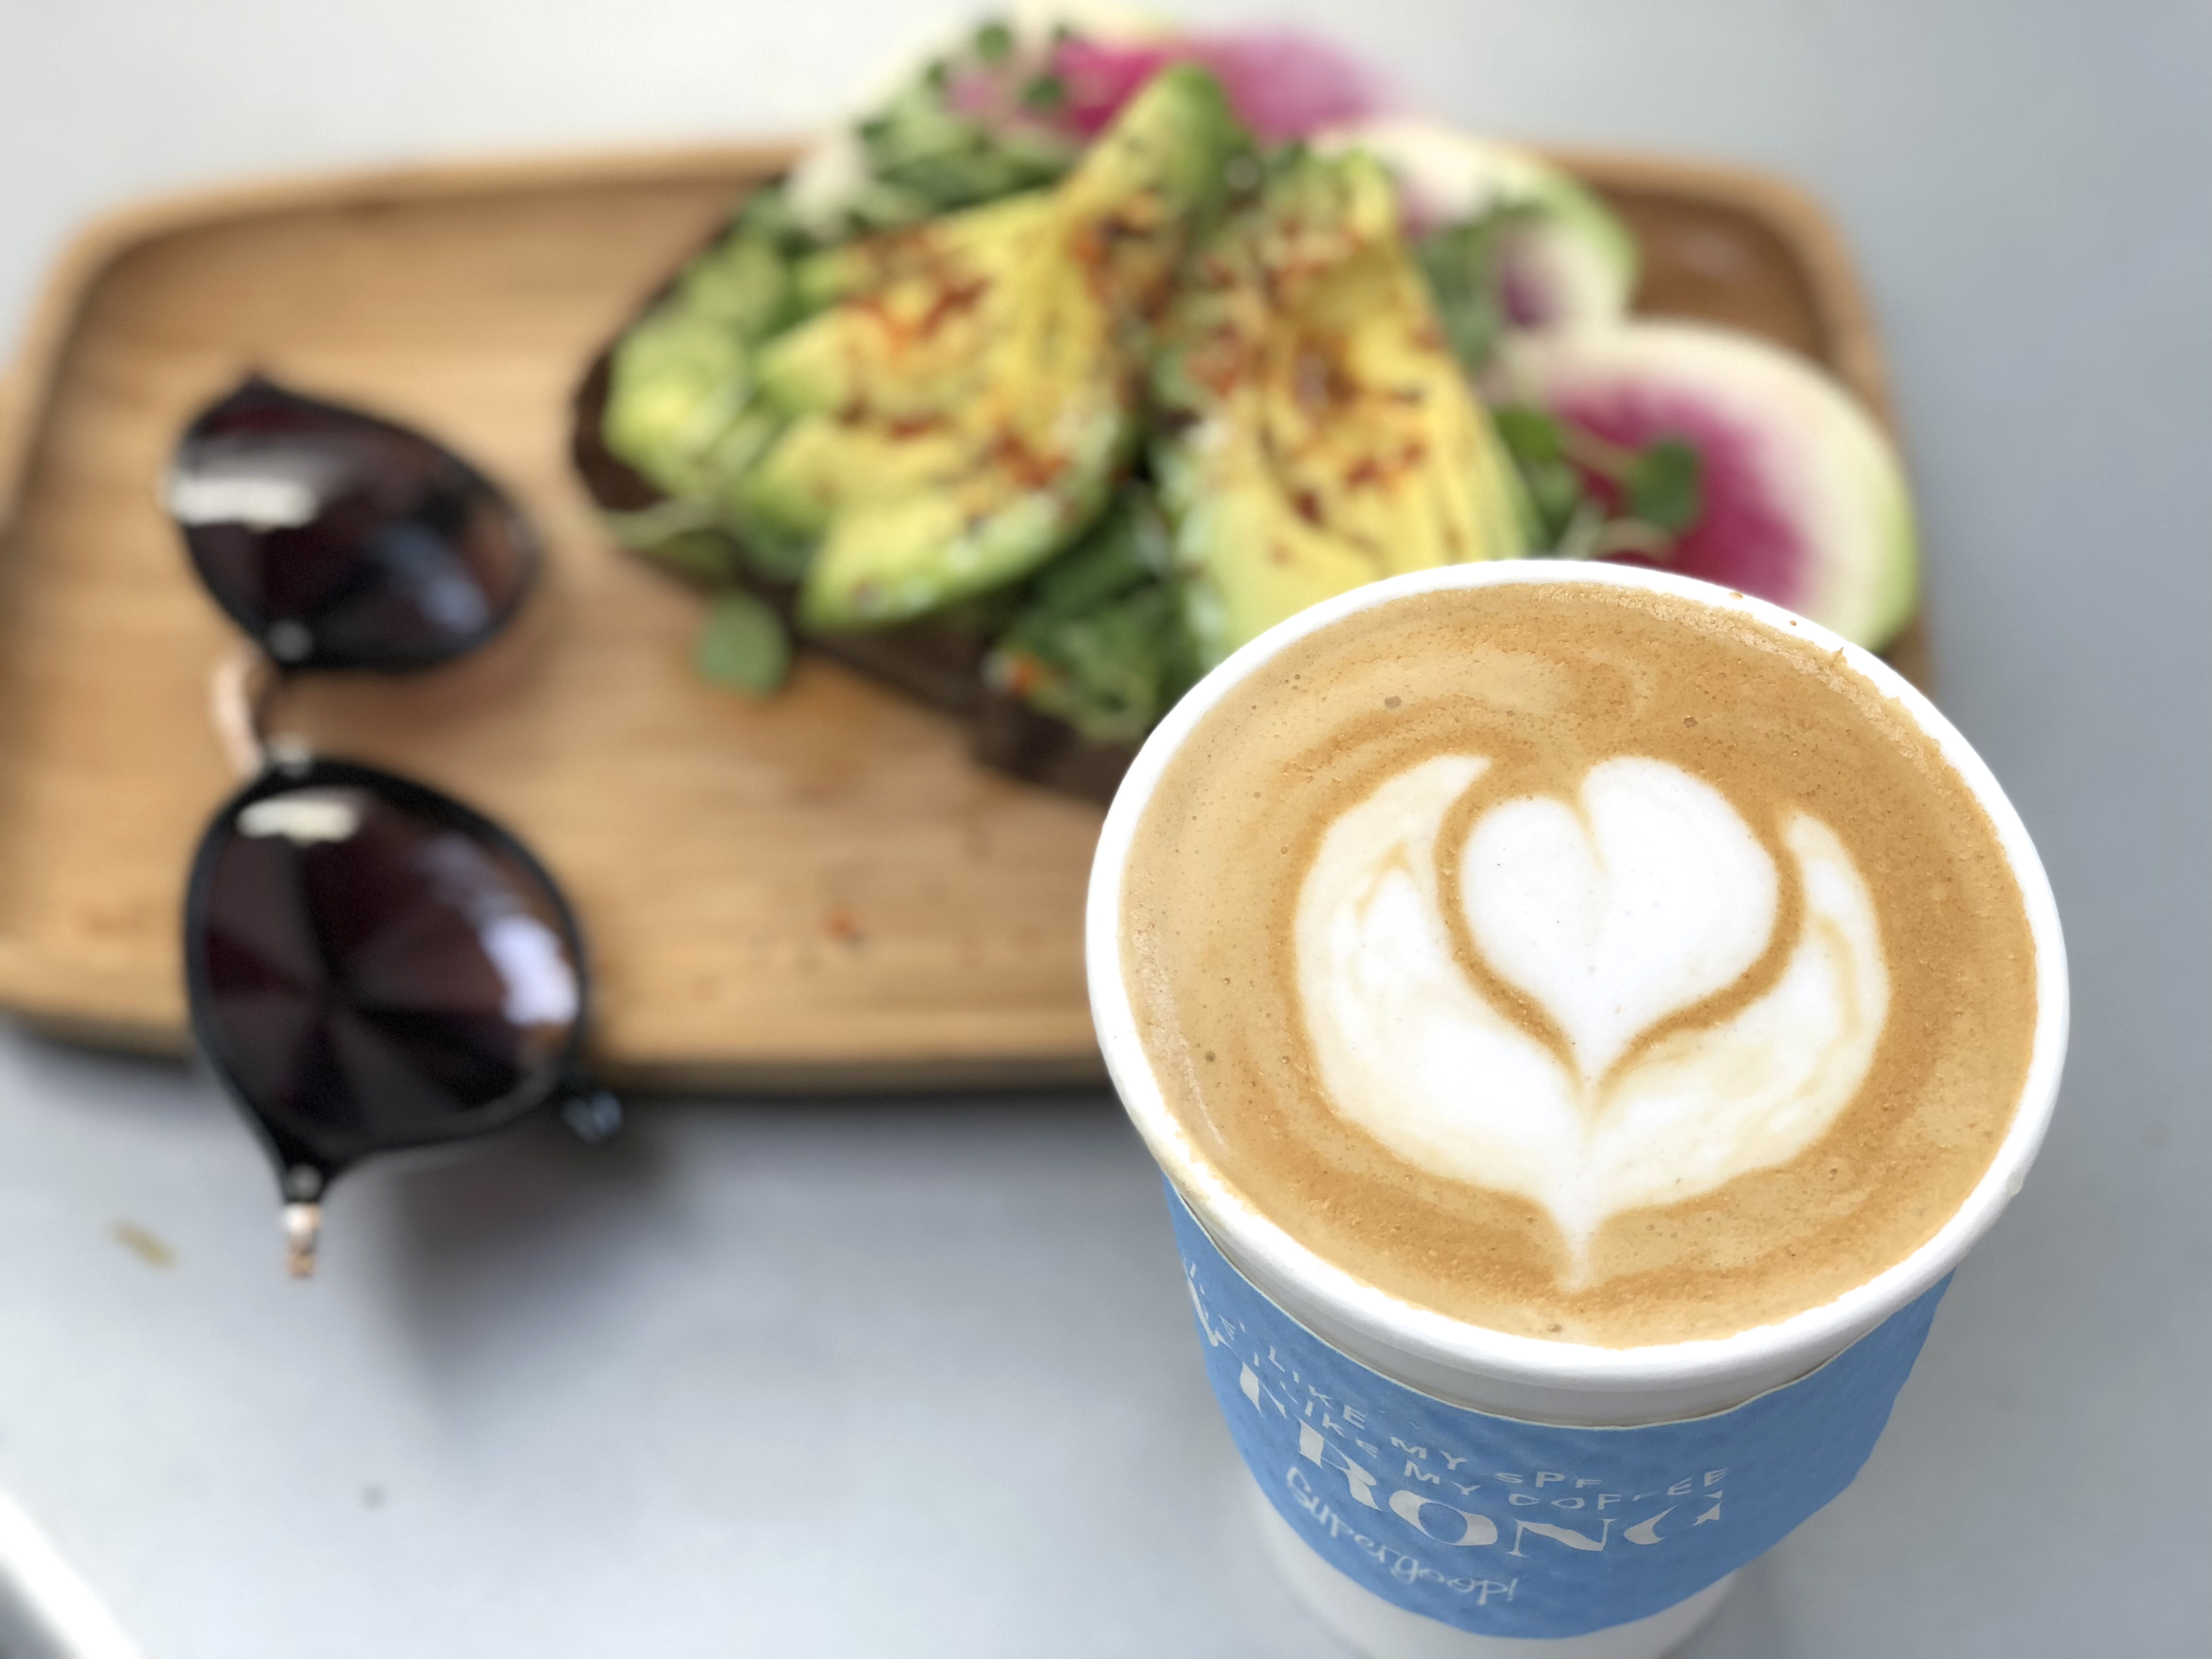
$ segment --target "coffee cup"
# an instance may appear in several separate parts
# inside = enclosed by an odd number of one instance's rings
[[[1652,569],[1525,562],[1446,567],[1375,583],[1305,611],[1247,646],[1211,672],[1152,733],[1121,787],[1103,830],[1087,902],[1087,968],[1097,1034],[1119,1096],[1162,1169],[1211,1381],[1251,1477],[1269,1549],[1303,1600],[1357,1647],[1373,1655],[1547,1654],[1559,1659],[1639,1659],[1674,1644],[1717,1604],[1732,1575],[1842,1490],[1872,1449],[1954,1270],[2025,1181],[2054,1106],[2065,1047],[2068,1000],[2063,942],[2046,876],[2019,817],[1978,756],[1923,696],[1871,654],[1762,601]],[[1970,1188],[1923,1242],[1816,1304],[1721,1334],[1617,1343],[1548,1338],[1456,1317],[1348,1270],[1243,1192],[1171,1107],[1127,979],[1123,911],[1139,829],[1173,763],[1210,715],[1290,652],[1364,612],[1526,583],[1670,601],[1725,625],[1731,617],[1822,654],[1917,732],[1979,809],[2016,890],[2033,957],[2033,1016],[2017,1095]]]

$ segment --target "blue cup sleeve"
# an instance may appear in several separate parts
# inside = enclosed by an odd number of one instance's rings
[[[1402,1607],[1471,1632],[1510,1637],[1560,1638],[1632,1620],[1671,1607],[1764,1553],[1849,1486],[1868,1457],[1922,1346],[1948,1278],[1818,1370],[1731,1409],[1697,1419],[1629,1427],[1568,1427],[1523,1422],[1449,1405],[1381,1376],[1328,1345],[1282,1311],[1228,1262],[1170,1186],[1168,1200],[1212,1383],[1237,1449],[1268,1500],[1316,1553],[1366,1589]]]

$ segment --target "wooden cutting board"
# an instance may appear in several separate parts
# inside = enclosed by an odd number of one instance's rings
[[[1080,905],[1099,809],[981,769],[952,721],[811,655],[784,696],[757,706],[698,683],[689,668],[696,595],[609,544],[567,462],[568,399],[584,363],[788,149],[754,147],[329,177],[155,204],[94,227],[63,258],[0,397],[0,1006],[59,1034],[160,1052],[185,1048],[178,931],[183,871],[206,817],[234,783],[207,719],[208,680],[234,640],[193,581],[155,492],[174,435],[194,409],[256,368],[304,391],[386,413],[445,440],[505,483],[545,534],[550,574],[512,634],[465,663],[413,678],[331,677],[290,690],[275,723],[328,752],[381,763],[455,793],[521,833],[559,875],[584,921],[601,991],[595,1048],[611,1081],[681,1087],[917,1087],[1090,1079],[1100,1074],[1083,988]],[[1830,222],[1801,195],[1756,175],[1650,160],[1574,154],[1562,158],[1622,210],[1646,251],[1640,310],[1710,318],[1754,330],[1820,360],[1886,410],[1879,352],[1862,295]],[[1893,657],[1924,678],[1917,633]]]

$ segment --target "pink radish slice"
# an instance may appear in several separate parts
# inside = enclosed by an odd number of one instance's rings
[[[1624,449],[1640,449],[1661,438],[1684,441],[1699,454],[1701,507],[1696,523],[1679,536],[1666,567],[1802,611],[1814,597],[1812,529],[1798,521],[1782,496],[1774,436],[1741,410],[1720,405],[1680,387],[1627,380],[1585,386],[1554,396],[1550,410],[1577,427]],[[1620,487],[1607,476],[1585,472],[1585,483],[1614,512],[1624,510]],[[1616,562],[1658,564],[1657,559],[1625,553]]]
[[[1632,321],[1508,337],[1485,381],[1493,401],[1529,403],[1612,444],[1636,450],[1668,437],[1688,442],[1701,456],[1701,511],[1664,562],[1633,557],[1782,604],[1872,649],[1887,643],[1912,611],[1917,559],[1911,508],[1901,467],[1889,441],[1863,407],[1834,380],[1804,360],[1748,335],[1705,325],[1670,321]],[[1593,476],[1589,482],[1610,502],[1616,499],[1610,481]]]
[[[1057,45],[1050,62],[1066,88],[1065,117],[1084,137],[1094,136],[1158,70],[1174,62],[1195,62],[1220,80],[1235,114],[1263,142],[1274,143],[1305,136],[1326,125],[1367,116],[1382,106],[1371,77],[1346,53],[1312,37],[1284,29],[1124,40],[1078,33]]]

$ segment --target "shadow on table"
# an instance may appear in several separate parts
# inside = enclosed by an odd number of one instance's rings
[[[701,1231],[747,1226],[747,1211],[766,1231],[756,1243],[763,1265],[785,1253],[771,1217],[783,1201],[817,1201],[846,1188],[929,1189],[945,1181],[944,1164],[1001,1164],[1014,1180],[1027,1165],[1068,1154],[1071,1131],[1078,1143],[1133,1139],[1111,1099],[1095,1089],[1004,1096],[866,1097],[721,1102],[632,1099],[624,1128],[608,1141],[586,1146],[550,1115],[433,1157],[399,1157],[348,1176],[376,1246],[398,1312],[435,1357],[456,1361],[495,1340],[491,1326],[528,1326],[533,1310],[550,1323],[580,1318],[596,1297],[638,1288],[638,1275],[690,1273],[713,1251]],[[710,1182],[723,1214],[700,1212],[700,1182]]]

